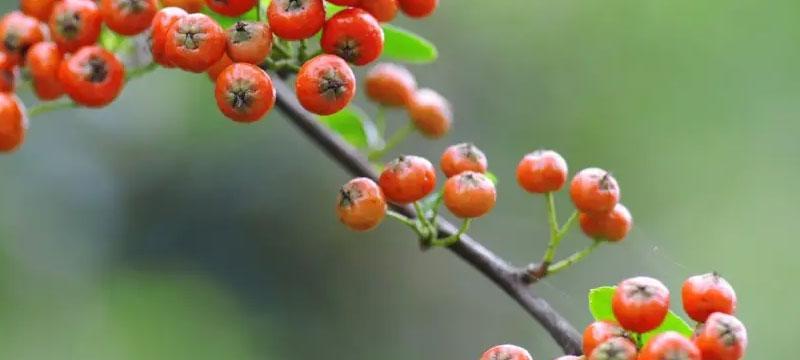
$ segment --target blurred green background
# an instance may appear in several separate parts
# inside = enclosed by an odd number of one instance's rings
[[[467,265],[441,249],[422,254],[407,230],[389,221],[372,233],[355,234],[340,226],[332,210],[336,190],[349,177],[276,112],[260,123],[244,127],[224,119],[215,108],[211,84],[205,76],[161,70],[128,86],[120,100],[105,110],[60,112],[34,119],[24,149],[0,161],[0,359],[475,359],[487,346],[509,342],[528,347],[537,359],[548,359],[560,354],[545,332],[501,291]],[[397,22],[437,42],[442,56],[436,64],[412,67],[422,85],[435,88],[451,99],[456,109],[456,129],[443,141],[430,141],[415,137],[400,149],[435,159],[448,144],[471,139],[484,149],[499,180],[499,204],[492,215],[474,224],[472,234],[518,265],[538,258],[545,248],[546,230],[542,199],[524,194],[515,184],[513,170],[522,154],[540,148],[555,148],[567,158],[572,170],[594,165],[612,170],[623,188],[623,200],[637,219],[633,234],[621,245],[603,247],[588,260],[534,288],[581,329],[590,321],[584,298],[588,289],[640,274],[661,278],[675,293],[673,309],[679,310],[679,285],[688,275],[718,270],[738,289],[740,315],[750,329],[750,359],[772,359],[793,352],[800,314],[792,305],[797,295],[798,209],[800,82],[800,1],[705,0],[505,1],[443,0],[439,11],[429,20]],[[588,240],[574,231],[563,246],[562,255],[585,246]],[[566,194],[558,195],[563,217],[570,211]],[[5,13],[15,4],[6,0],[0,7]],[[402,113],[393,115],[395,125],[404,121]]]

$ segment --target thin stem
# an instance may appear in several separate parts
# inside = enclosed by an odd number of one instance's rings
[[[145,66],[129,71],[126,76],[126,80],[129,81],[137,78],[142,76],[155,70],[158,66],[159,65],[154,62]]]
[[[604,242],[595,240],[591,245],[584,249],[578,252],[573,254],[567,258],[560,261],[556,263],[549,267],[548,271],[548,275],[552,275],[570,267],[575,264],[582,260],[590,254],[598,247]]]
[[[259,0],[257,0],[256,11],[257,11],[256,16],[256,21],[261,22],[262,18],[262,10],[261,1]]]
[[[288,48],[283,45],[282,40],[276,37],[275,38],[273,42],[273,49],[276,50],[276,55],[277,55],[281,58],[289,58],[289,59],[293,58],[293,56]]]
[[[414,230],[417,235],[421,237],[422,235],[420,232],[416,222],[413,220],[403,215],[392,210],[388,210],[386,214],[391,218],[395,219]]]
[[[542,265],[544,268],[546,274],[546,269],[552,262],[561,239],[559,235],[559,228],[556,211],[554,197],[552,192],[545,193],[547,214],[550,230],[550,240],[542,261]]]
[[[386,144],[383,149],[378,150],[371,152],[368,157],[370,161],[374,161],[382,159],[385,155],[405,140],[410,134],[414,132],[416,128],[413,123],[409,122],[406,126],[403,127],[398,130],[387,140]]]
[[[437,238],[437,230],[428,220],[423,210],[418,202],[414,202],[413,206],[416,213],[417,219],[424,231],[422,231],[424,236],[421,240],[423,241],[423,245],[429,245],[433,240]]]
[[[570,229],[576,220],[578,219],[579,215],[578,211],[577,210],[572,213],[565,223],[560,229],[558,233],[559,238],[563,238]]]
[[[77,108],[79,106],[77,104],[71,101],[66,100],[64,101],[57,101],[41,103],[37,105],[30,107],[27,112],[29,117],[34,117],[42,115],[47,113],[65,109]]]
[[[374,119],[379,136],[383,139],[385,135],[386,129],[386,109],[383,105],[379,105],[377,112]]]
[[[433,246],[448,247],[458,242],[463,234],[465,234],[468,230],[472,220],[468,218],[463,221],[462,224],[457,233],[445,238],[441,239],[436,239],[432,241],[431,245]]]
[[[299,41],[298,50],[298,58],[300,62],[304,62],[308,59],[307,54],[307,49],[308,47],[307,40],[304,39]]]
[[[434,225],[436,225],[438,221],[438,216],[444,197],[444,189],[440,189],[437,194],[437,197],[432,208],[432,212],[431,221]]]

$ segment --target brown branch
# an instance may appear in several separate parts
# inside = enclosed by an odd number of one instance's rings
[[[467,235],[461,235],[461,241],[447,248],[481,272],[501,288],[544,327],[565,353],[578,355],[581,351],[581,336],[566,319],[550,306],[547,301],[533,293],[527,286],[530,280],[523,275],[527,272],[516,268]],[[277,105],[290,121],[298,127],[327,154],[354,176],[361,176],[376,179],[377,175],[368,161],[361,153],[332,133],[299,105],[294,94],[284,81],[276,79],[274,81],[277,92]],[[456,233],[456,227],[443,219],[438,219],[439,237],[446,237]],[[413,219],[415,214],[412,208],[395,206],[395,210]]]

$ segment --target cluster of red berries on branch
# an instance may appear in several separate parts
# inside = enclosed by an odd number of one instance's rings
[[[497,192],[494,175],[488,172],[488,161],[484,152],[470,142],[449,146],[443,153],[439,162],[440,168],[447,178],[441,190],[434,192],[437,184],[436,170],[429,160],[416,156],[401,156],[385,164],[377,182],[367,178],[354,178],[340,189],[337,205],[337,212],[341,222],[355,231],[365,231],[377,227],[388,214],[414,230],[424,247],[435,246],[448,246],[454,244],[469,227],[472,220],[484,216],[492,210],[497,200]],[[516,175],[520,187],[531,193],[544,194],[551,235],[547,250],[541,262],[529,266],[527,276],[531,282],[565,269],[586,257],[601,243],[622,241],[632,228],[633,220],[627,209],[619,203],[620,189],[614,177],[606,171],[595,168],[588,168],[577,173],[570,183],[570,195],[577,209],[565,224],[559,225],[553,195],[565,186],[568,178],[567,162],[556,151],[542,150],[525,155],[518,165]],[[587,248],[555,263],[553,261],[560,243],[574,222],[580,218],[582,231],[594,241]],[[457,218],[463,219],[463,224],[457,233],[444,239],[439,239],[436,224],[442,203]],[[412,204],[416,211],[416,219],[410,219],[389,209],[388,203],[402,206]]]
[[[748,341],[746,327],[734,316],[737,301],[734,289],[726,280],[714,272],[690,277],[684,283],[682,289],[682,301],[684,312],[698,324],[693,331],[681,321],[687,329],[664,329],[669,312],[670,294],[666,286],[656,279],[645,277],[636,277],[624,280],[616,286],[609,304],[613,319],[598,320],[590,324],[583,333],[583,356],[563,356],[555,360],[583,359],[593,360],[743,360]],[[513,345],[501,345],[490,348],[480,360],[491,360],[510,359],[529,360],[533,359],[527,350]]]
[[[350,65],[360,66],[372,63],[381,55],[384,47],[384,34],[381,23],[391,21],[401,11],[411,17],[419,18],[431,15],[438,5],[438,0],[363,0],[337,1],[309,0],[276,0],[268,1],[254,0],[163,0],[161,9],[157,0],[20,0],[20,10],[4,15],[0,20],[0,116],[0,152],[14,151],[23,142],[28,124],[25,107],[14,93],[18,79],[30,80],[36,96],[43,101],[53,101],[67,94],[71,106],[98,108],[112,103],[122,91],[127,79],[158,66],[206,74],[215,82],[215,99],[222,114],[236,122],[254,122],[264,117],[274,106],[276,93],[267,69],[280,73],[297,73],[296,90],[299,101],[308,111],[321,115],[333,114],[345,108],[355,96],[356,80]],[[118,49],[106,47],[101,40],[106,33],[119,37],[141,37],[149,40],[153,64],[126,72],[125,62],[115,53]],[[425,112],[429,102],[440,100],[420,90],[419,113]],[[226,30],[217,19],[217,15],[237,18]],[[318,51],[307,49],[310,38],[318,38]],[[242,19],[253,12],[255,19]]]

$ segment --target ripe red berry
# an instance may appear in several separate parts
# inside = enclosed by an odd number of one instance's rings
[[[67,53],[76,51],[84,46],[89,46],[96,43],[100,35],[102,23],[102,18],[97,4],[91,0],[62,0],[54,6],[49,22],[51,36],[53,40],[63,52]]]
[[[658,335],[649,341],[642,349],[637,360],[703,360],[697,347],[689,339],[678,333],[673,331],[669,331]]]
[[[33,79],[33,85],[36,95],[42,100],[54,100],[62,96],[64,92],[63,86],[58,79],[58,73],[60,65],[63,59],[63,55],[54,42],[40,42],[33,46],[28,53],[26,65]]]
[[[445,175],[449,178],[466,171],[472,171],[480,173],[486,173],[488,166],[488,162],[484,153],[474,145],[470,143],[462,143],[448,147],[444,152],[440,161],[440,166]]]
[[[507,345],[497,345],[485,351],[479,360],[534,360],[527,350],[515,345],[505,344]]]
[[[40,21],[44,22],[48,21],[54,5],[59,0],[20,0],[20,8],[23,13],[27,15],[35,18]]]
[[[161,4],[164,8],[171,7],[176,7],[184,10],[188,13],[196,13],[201,11],[206,4],[204,0],[160,0]]]
[[[613,210],[620,198],[620,191],[617,182],[609,172],[598,168],[588,168],[579,172],[572,180],[570,188],[570,192],[573,202],[578,210],[585,213],[605,213]]]
[[[380,22],[390,22],[396,17],[398,10],[398,5],[397,0],[361,0],[357,6],[370,13],[374,18]]]
[[[24,140],[26,130],[28,126],[28,121],[26,116],[24,107],[19,99],[15,95],[8,93],[0,93],[0,152],[10,152],[15,150],[21,145]]]
[[[210,80],[215,83],[220,74],[227,68],[231,65],[233,65],[233,61],[229,58],[227,54],[226,54],[207,70],[207,74]]]
[[[658,280],[647,277],[635,277],[622,281],[616,288],[612,302],[612,308],[616,319],[624,329],[638,333],[645,333],[658,327],[666,317],[669,307],[669,290]]]
[[[366,231],[374,228],[381,223],[387,212],[387,204],[383,194],[378,186],[373,180],[366,178],[357,178],[350,181],[340,189],[337,201],[337,213],[341,222],[353,230],[358,231]]]
[[[103,20],[108,27],[113,31],[119,34],[129,36],[135,35],[141,33],[150,27],[153,19],[158,10],[158,5],[155,0],[101,0],[100,5],[100,9]]]
[[[430,89],[421,89],[416,92],[408,104],[408,110],[410,118],[420,132],[425,136],[431,138],[440,138],[448,133],[452,124],[453,118],[451,107],[448,101],[438,93]]]
[[[225,32],[213,19],[206,15],[197,13],[182,17],[172,24],[167,33],[167,39],[165,47],[165,53],[168,61],[184,70],[197,73],[206,71],[220,59],[225,54],[227,44]]]
[[[172,39],[172,36],[169,36],[169,30],[172,25],[180,19],[188,15],[186,11],[181,8],[175,7],[166,7],[159,11],[154,17],[152,21],[151,42],[151,51],[154,61],[164,67],[170,68],[176,66],[169,61],[166,55],[166,46],[168,39]]]
[[[366,91],[367,96],[372,100],[384,106],[393,107],[406,106],[413,95],[417,88],[416,81],[412,73],[402,66],[389,63],[381,63],[372,68],[367,74],[365,79]]]
[[[297,97],[302,106],[307,110],[318,115],[328,115],[338,112],[347,106],[355,95],[356,87],[356,80],[352,70],[345,61],[336,56],[322,54],[308,61],[299,70],[295,84]]]
[[[63,86],[65,91],[73,101],[83,106],[90,107],[102,107],[109,104],[115,100],[122,90],[125,79],[125,68],[115,55],[97,46],[86,46],[61,63],[59,70],[58,77]]]
[[[15,72],[16,66],[11,60],[9,56],[4,52],[0,51],[0,93],[5,92],[13,92],[15,88]]]
[[[445,184],[444,191],[444,203],[453,215],[460,218],[477,218],[482,216],[489,212],[495,205],[497,196],[495,187],[492,181],[483,174],[471,171],[467,171],[449,178]]]
[[[402,156],[386,164],[386,165],[380,176],[379,181],[380,186],[389,201],[399,204],[407,204],[420,200],[430,193],[434,189],[436,182],[436,175],[432,164],[426,159],[416,156]]]
[[[591,354],[596,347],[608,340],[615,337],[627,337],[626,331],[616,323],[608,321],[597,321],[592,323],[584,330],[583,337],[583,350],[584,354]]]
[[[637,350],[635,345],[628,339],[621,337],[614,337],[598,345],[588,357],[588,360],[637,360]]]
[[[224,70],[217,78],[215,96],[219,108],[226,117],[238,122],[253,122],[261,119],[271,110],[275,102],[276,94],[272,81],[265,71],[254,65],[243,63],[235,63]]]
[[[544,193],[557,191],[561,189],[565,183],[567,178],[568,170],[567,164],[561,155],[554,151],[548,150],[540,150],[525,155],[519,163],[516,172],[517,181],[522,188],[531,193]]]
[[[707,320],[697,331],[694,341],[701,353],[703,360],[738,360],[743,358],[748,344],[747,333],[745,326],[734,316],[722,313],[714,313]]]
[[[398,0],[400,8],[407,16],[415,18],[420,18],[430,16],[436,9],[438,5],[438,0]]]
[[[208,7],[215,12],[230,17],[239,17],[257,5],[258,0],[206,0]]]
[[[325,22],[325,8],[322,0],[273,0],[270,4],[267,10],[267,15],[269,23],[274,34],[281,38],[288,40],[300,40],[310,38],[321,30]]]
[[[338,13],[325,22],[321,39],[321,46],[324,52],[338,55],[347,61],[356,65],[365,65],[377,59],[383,51],[384,39],[383,29],[375,18],[364,10],[356,8],[349,8]]]
[[[262,63],[266,57],[270,54],[272,46],[272,33],[268,24],[261,22],[256,22],[238,21],[228,29],[227,40],[227,54],[232,61],[248,63],[257,65]]]
[[[30,47],[39,42],[43,41],[44,35],[40,22],[35,18],[25,15],[17,10],[3,16],[0,20],[0,51],[5,52],[8,57],[11,64],[20,64],[24,63],[24,58],[27,51]]]
[[[684,309],[690,318],[700,323],[704,323],[712,313],[718,312],[733,315],[736,308],[736,294],[732,286],[723,278],[716,273],[707,273],[707,274],[692,276],[685,281],[682,288],[682,299]]]
[[[579,221],[582,231],[589,237],[595,239],[616,242],[623,240],[627,236],[633,225],[633,219],[627,208],[623,205],[618,203],[611,212],[594,214],[580,213]]]

